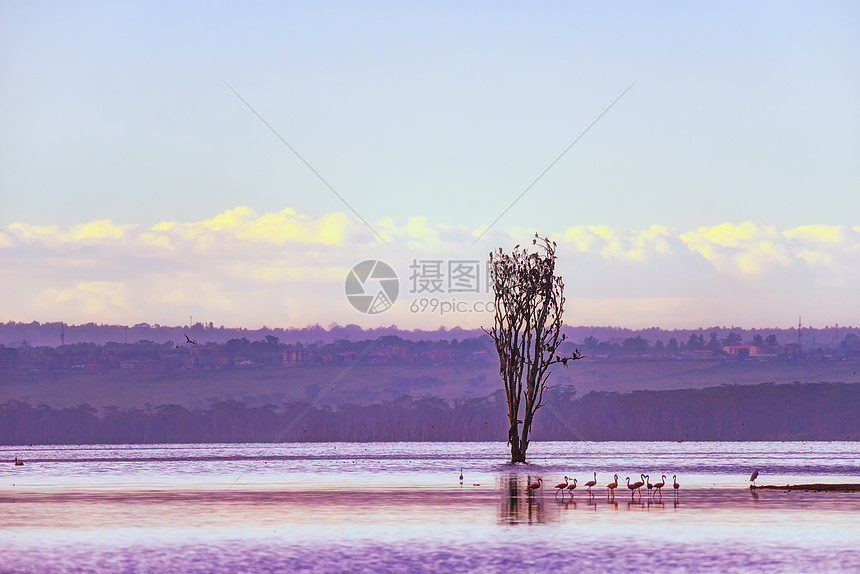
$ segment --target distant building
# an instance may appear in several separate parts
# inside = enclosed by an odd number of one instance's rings
[[[219,348],[206,346],[194,345],[189,351],[189,360],[193,367],[194,368],[215,368],[221,353]]]
[[[750,357],[754,358],[761,355],[761,348],[758,346],[746,345],[737,345],[733,346],[724,346],[722,351],[732,358],[746,358]]]
[[[291,350],[283,352],[283,366],[290,367],[303,366],[309,364],[311,358],[310,354],[307,350],[300,349],[296,350]]]

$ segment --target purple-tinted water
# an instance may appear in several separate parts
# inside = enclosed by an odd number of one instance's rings
[[[96,446],[86,447],[0,447],[0,513],[0,572],[86,572],[477,571],[663,570],[668,571],[859,571],[860,493],[749,491],[749,472],[761,468],[759,483],[860,482],[860,444],[828,443],[533,443],[531,465],[506,466],[503,443],[428,443]],[[678,475],[681,490],[632,497],[623,481],[649,472],[653,483],[663,474]],[[566,475],[580,482],[574,496],[557,497],[552,486]],[[545,487],[530,496],[525,485],[539,476],[546,479]],[[617,472],[620,485],[615,497],[608,497],[604,487]],[[591,497],[581,489],[596,471],[599,486]],[[10,464],[15,455],[26,461],[23,467]]]

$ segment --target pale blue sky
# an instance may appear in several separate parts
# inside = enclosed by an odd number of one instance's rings
[[[290,207],[311,215],[340,210],[344,207],[222,84],[226,79],[368,220],[422,215],[437,223],[481,227],[527,186],[633,79],[639,83],[527,196],[502,224],[540,228],[580,224],[697,226],[744,220],[780,225],[856,223],[860,200],[860,13],[857,3],[723,3],[692,7],[685,3],[539,4],[488,3],[405,6],[400,3],[224,4],[5,2],[2,21],[2,147],[0,225],[15,222],[68,225],[105,217],[121,223],[153,224],[165,220],[198,220],[243,204],[265,212]]]
[[[7,292],[48,292],[35,282],[41,259],[18,249],[36,226],[54,226],[57,242],[90,235],[79,226],[100,220],[145,231],[162,222],[201,223],[244,205],[260,216],[291,210],[312,223],[348,210],[225,86],[227,80],[373,226],[407,229],[413,217],[423,217],[451,255],[483,229],[635,79],[635,86],[497,225],[473,251],[477,256],[528,231],[571,237],[570,229],[607,227],[633,247],[652,226],[664,226],[682,254],[700,253],[710,267],[720,258],[689,234],[702,228],[753,223],[758,231],[742,240],[760,256],[755,236],[778,237],[792,255],[773,260],[833,265],[822,250],[813,257],[790,242],[791,229],[814,225],[831,226],[802,236],[834,234],[833,253],[851,254],[860,220],[860,5],[855,2],[619,3],[352,3],[227,3],[5,2],[0,3],[0,230],[5,230]],[[662,292],[693,301],[704,277],[687,275],[704,262],[666,260],[642,269],[627,294],[634,299]],[[144,279],[101,268],[103,258],[51,278],[61,300],[80,285],[125,283]],[[315,261],[340,273],[358,256],[355,241],[374,241],[359,228],[335,255]],[[834,275],[844,290],[832,295],[832,322],[851,298],[842,271]],[[46,303],[32,308],[29,318],[56,320],[58,311]],[[683,321],[681,311],[676,319],[647,314],[627,322]],[[804,291],[784,294],[788,300],[815,297],[815,282]],[[13,301],[5,315],[18,319],[27,305]],[[625,268],[607,266],[595,274],[626,277]],[[105,320],[133,320],[134,314],[105,311]],[[395,246],[404,261],[413,256],[407,241]],[[240,322],[240,302],[222,322]],[[44,262],[60,256],[45,242]],[[190,260],[175,256],[171,265],[190,265]],[[422,254],[434,250],[425,233]],[[711,238],[726,250],[737,244]],[[370,248],[360,256],[385,256]],[[647,284],[648,295],[633,292]]]

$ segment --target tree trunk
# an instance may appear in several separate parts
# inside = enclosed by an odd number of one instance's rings
[[[521,462],[525,462],[525,449],[521,448],[521,443],[518,434],[518,428],[516,423],[511,426],[509,433],[509,443],[511,447],[511,463]]]
[[[522,449],[519,440],[511,443],[511,462],[513,463],[526,462],[526,451],[523,447]]]

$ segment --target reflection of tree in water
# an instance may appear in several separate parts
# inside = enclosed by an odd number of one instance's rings
[[[502,494],[502,501],[499,510],[499,524],[519,524],[519,508],[520,504],[519,495],[519,483],[517,475],[503,475],[501,478],[501,486],[499,490]]]
[[[528,478],[521,484],[520,477],[515,474],[502,475],[499,490],[503,496],[499,508],[499,524],[507,525],[524,524],[542,524],[557,521],[556,513],[550,513],[543,499],[543,493],[539,491],[532,493],[525,492],[529,482]]]

